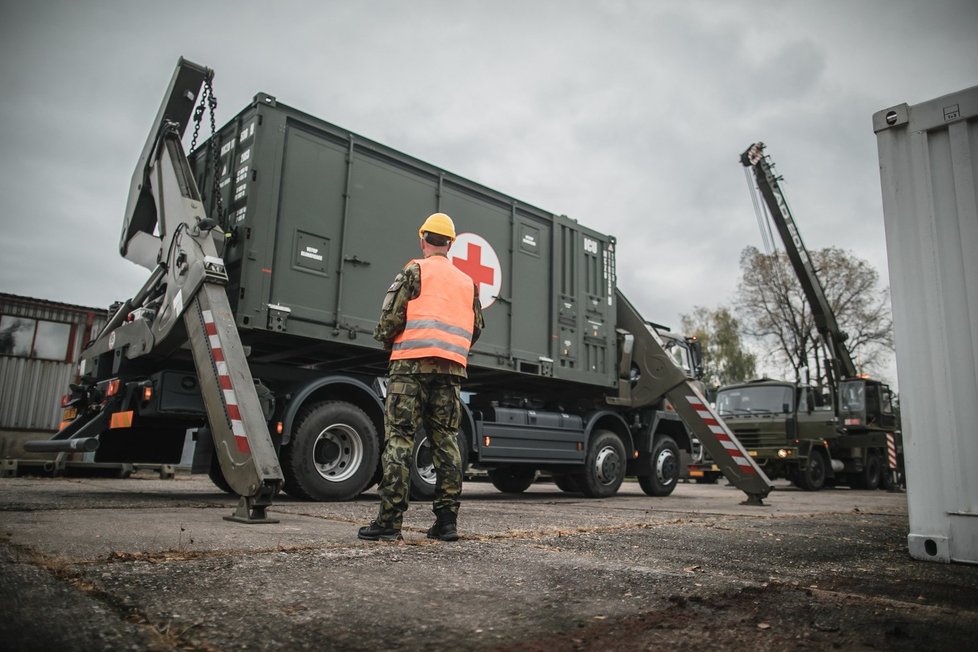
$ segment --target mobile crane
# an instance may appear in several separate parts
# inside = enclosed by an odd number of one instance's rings
[[[386,351],[370,338],[382,293],[395,269],[371,262],[410,259],[410,242],[376,238],[377,233],[408,226],[395,221],[435,210],[448,211],[473,233],[461,234],[449,256],[478,283],[488,326],[471,353],[459,445],[464,464],[486,469],[492,482],[503,491],[524,491],[539,470],[549,471],[592,498],[613,495],[627,473],[636,476],[647,495],[664,496],[674,490],[680,469],[679,450],[696,437],[751,504],[761,504],[773,487],[669,352],[661,337],[615,286],[615,239],[461,178],[295,110],[263,93],[208,142],[187,159],[180,142],[202,85],[210,95],[212,71],[181,58],[133,176],[119,252],[153,271],[138,295],[122,304],[82,355],[81,380],[64,400],[65,422],[51,440],[30,443],[29,450],[94,452],[112,461],[164,460],[189,427],[197,433],[194,470],[206,470],[217,485],[242,496],[231,520],[268,522],[266,510],[279,489],[302,499],[347,500],[376,482],[382,445]],[[414,469],[411,488],[430,491],[431,483]],[[421,431],[415,441],[416,466],[425,436]],[[506,273],[521,282],[503,284]]]
[[[840,478],[861,489],[891,485],[899,468],[897,425],[890,388],[885,384],[859,374],[846,345],[846,334],[839,325],[786,200],[773,165],[764,153],[764,143],[754,143],[740,155],[741,164],[753,172],[758,190],[784,244],[785,250],[811,309],[816,327],[828,353],[826,373],[830,404],[825,406],[817,389],[803,384],[772,380],[757,381],[721,388],[717,395],[717,408],[760,464],[774,475],[785,475],[807,490],[819,490],[827,480]],[[690,469],[694,471],[706,473],[709,469]]]

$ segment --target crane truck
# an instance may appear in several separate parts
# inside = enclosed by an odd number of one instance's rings
[[[789,207],[773,164],[764,153],[764,144],[759,142],[751,145],[739,158],[743,166],[751,170],[765,206],[779,234],[812,313],[816,328],[828,352],[826,370],[827,396],[819,388],[804,383],[765,379],[723,387],[717,391],[716,407],[758,464],[772,477],[786,477],[805,490],[819,490],[828,482],[843,481],[857,488],[873,489],[890,486],[897,481],[902,459],[901,445],[891,389],[885,384],[859,373],[846,345],[846,334],[839,325]],[[712,480],[719,471],[706,461],[689,466],[690,476]]]
[[[773,487],[676,361],[677,341],[660,334],[621,293],[616,284],[616,240],[562,215],[547,212],[304,113],[262,93],[220,130],[214,130],[212,71],[181,58],[134,172],[120,246],[122,255],[151,269],[150,279],[134,297],[122,303],[82,354],[79,379],[64,398],[65,423],[52,439],[32,443],[32,450],[85,451],[97,461],[172,462],[180,457],[186,432],[195,437],[193,471],[208,472],[217,485],[242,497],[232,518],[250,523],[268,520],[266,509],[279,489],[304,500],[345,500],[354,498],[379,479],[387,354],[371,336],[388,283],[404,262],[418,255],[412,233],[425,215],[438,211],[451,214],[461,231],[449,254],[453,263],[477,281],[487,326],[471,353],[459,442],[464,465],[484,470],[497,489],[509,492],[525,491],[540,470],[550,473],[559,488],[599,498],[615,494],[626,474],[635,476],[646,495],[661,496],[672,493],[694,436],[751,503],[759,504]],[[430,497],[434,489],[426,436],[421,430],[415,440],[411,493]],[[211,108],[212,136],[187,157],[179,139],[193,116],[198,132],[205,102],[193,109],[199,95]]]

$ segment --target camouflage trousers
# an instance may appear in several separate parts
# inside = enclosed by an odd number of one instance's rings
[[[436,373],[392,375],[389,379],[385,410],[385,432],[386,446],[382,457],[383,475],[379,488],[381,502],[377,520],[378,524],[399,529],[409,502],[411,456],[416,432],[422,425],[429,438],[436,477],[433,510],[448,508],[457,513],[462,486],[462,464],[457,439],[461,417],[460,380],[458,376]]]

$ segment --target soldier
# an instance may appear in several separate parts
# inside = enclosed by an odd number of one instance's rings
[[[436,520],[427,533],[428,538],[450,541],[457,541],[457,515],[462,482],[462,466],[457,439],[461,417],[460,383],[466,375],[467,356],[470,347],[478,338],[484,325],[477,284],[448,260],[447,253],[456,235],[453,220],[442,212],[429,216],[419,230],[422,258],[409,261],[387,291],[374,337],[391,351],[385,414],[386,447],[383,456],[383,476],[379,488],[381,502],[377,518],[369,525],[359,529],[358,538],[368,540],[401,541],[402,517],[408,506],[410,483],[409,463],[415,433],[422,424],[431,442],[436,481],[433,509]]]

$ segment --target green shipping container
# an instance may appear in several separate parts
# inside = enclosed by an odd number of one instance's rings
[[[243,342],[251,348],[250,363],[285,362],[316,368],[383,373],[387,354],[372,337],[384,294],[395,275],[406,262],[421,255],[416,230],[429,214],[440,211],[452,215],[459,235],[450,253],[451,260],[478,282],[487,327],[470,355],[470,387],[485,383],[500,384],[500,372],[511,373],[514,386],[554,385],[554,379],[604,388],[616,387],[615,238],[584,227],[568,217],[549,213],[282,104],[272,96],[261,94],[218,133],[219,161],[216,168],[223,207],[222,226],[231,234],[225,256],[231,281],[228,289]],[[214,180],[205,144],[190,156],[210,214],[215,216]]]

